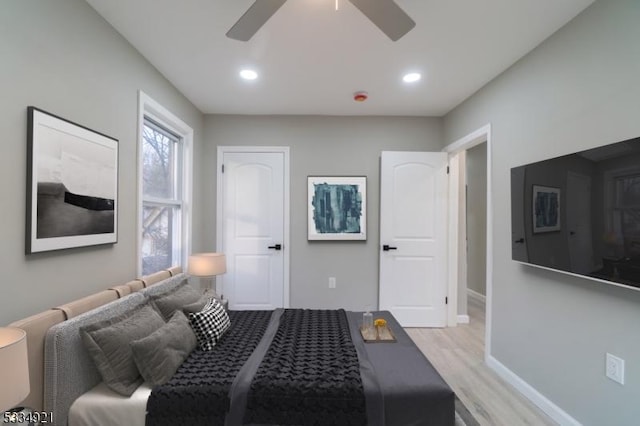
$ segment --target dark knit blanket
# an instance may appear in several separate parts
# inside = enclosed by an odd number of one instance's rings
[[[272,311],[229,311],[231,327],[217,344],[213,351],[203,351],[198,348],[189,356],[171,379],[163,385],[154,388],[148,400],[146,422],[146,426],[207,425],[223,425],[229,406],[229,391],[237,374],[260,341],[268,325]]]
[[[347,317],[344,310],[305,310],[297,309],[284,311],[275,336],[253,378],[248,395],[244,423],[291,425],[344,425],[354,426],[367,424],[364,393],[358,357],[352,341]]]
[[[146,426],[182,425],[266,424],[289,425],[336,425],[355,426],[367,424],[366,406],[358,356],[352,340],[349,324],[344,310],[295,310],[281,311],[229,311],[232,326],[212,351],[194,350],[169,382],[153,389],[147,405]]]

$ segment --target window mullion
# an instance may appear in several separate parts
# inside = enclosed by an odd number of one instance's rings
[[[177,199],[169,199],[159,198],[153,197],[143,196],[143,204],[151,205],[166,206],[174,206],[181,207],[184,201]]]

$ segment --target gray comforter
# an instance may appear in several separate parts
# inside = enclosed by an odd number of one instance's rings
[[[220,343],[212,353],[194,352],[169,383],[155,389],[149,399],[147,424],[157,426],[168,424],[211,424],[240,425],[245,424],[366,425],[454,425],[454,394],[389,312],[376,312],[375,317],[384,317],[396,336],[396,343],[364,343],[358,329],[362,313],[337,311],[277,310],[270,316],[256,313],[231,312],[232,321],[235,325]],[[242,351],[241,361],[233,363],[232,373],[221,362],[239,351],[237,339],[245,340],[251,349]]]

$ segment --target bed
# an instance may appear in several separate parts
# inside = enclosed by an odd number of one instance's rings
[[[186,424],[255,425],[281,424],[404,425],[453,425],[455,413],[453,392],[389,312],[375,312],[374,317],[385,319],[395,334],[396,343],[365,343],[358,330],[363,313],[338,310],[279,309],[274,311],[229,311],[231,326],[211,351],[194,349],[167,382],[156,387],[143,382],[127,397],[118,394],[106,385],[82,339],[80,331],[97,322],[105,321],[136,309],[155,296],[160,295],[181,284],[186,278],[184,274],[178,274],[159,283],[62,322],[50,328],[46,336],[44,410],[53,412],[54,424],[75,426],[90,425],[143,425],[156,426]]]

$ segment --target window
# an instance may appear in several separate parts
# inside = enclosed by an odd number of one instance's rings
[[[614,210],[613,225],[615,234],[622,236],[622,243],[624,246],[624,253],[634,257],[640,256],[640,175],[636,174],[615,177],[614,186]]]
[[[140,215],[139,270],[142,276],[175,266],[183,266],[188,250],[189,211],[188,206],[189,194],[188,185],[190,178],[187,173],[190,169],[189,144],[193,132],[176,118],[146,97],[142,101],[141,131],[139,155],[141,198]]]

